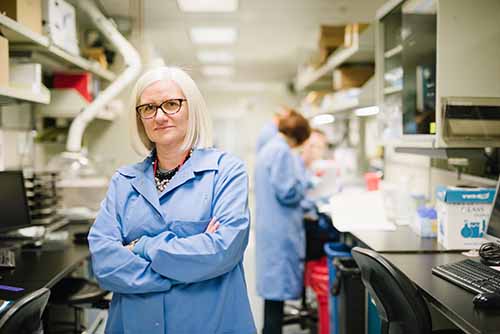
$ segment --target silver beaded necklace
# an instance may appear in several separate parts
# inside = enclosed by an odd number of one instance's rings
[[[157,156],[153,162],[152,161],[154,173],[154,178],[156,186],[159,193],[163,192],[171,180],[182,166],[190,157],[192,155],[193,149],[191,148],[188,153],[184,159],[179,165],[172,169],[168,170],[160,170],[158,160]]]

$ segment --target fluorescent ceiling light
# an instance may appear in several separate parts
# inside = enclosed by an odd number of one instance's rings
[[[178,5],[181,10],[185,12],[235,12],[238,8],[238,0],[177,0]]]
[[[204,66],[202,69],[202,73],[206,76],[210,77],[211,76],[230,76],[234,74],[234,68],[229,66]]]
[[[375,115],[379,113],[379,107],[377,106],[369,106],[371,107],[360,108],[355,110],[355,115],[363,117],[364,116],[370,116]]]
[[[198,27],[194,28],[191,28],[190,34],[192,42],[199,44],[230,44],[235,42],[237,36],[236,29],[232,27]]]
[[[335,117],[333,115],[327,114],[323,114],[313,117],[313,119],[311,121],[312,125],[315,126],[323,125],[327,124],[332,123],[335,121]]]
[[[230,52],[226,51],[200,51],[197,55],[198,60],[203,63],[232,63],[234,60],[234,54]]]

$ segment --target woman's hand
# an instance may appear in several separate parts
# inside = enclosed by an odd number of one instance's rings
[[[133,251],[133,249],[135,245],[138,241],[140,239],[135,239],[137,240],[134,240],[130,243],[127,245],[124,246],[131,251]]]
[[[216,217],[213,217],[209,223],[205,232],[208,233],[215,233],[218,229],[220,225],[220,224],[216,219]]]

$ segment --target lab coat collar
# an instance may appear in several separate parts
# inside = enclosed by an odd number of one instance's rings
[[[153,164],[155,153],[154,155],[154,151],[145,159],[139,163],[126,168],[123,174],[129,173],[129,176],[134,177],[132,181],[132,187],[144,197],[156,210],[159,214],[163,216],[156,187],[153,176]]]
[[[153,168],[152,166],[156,153],[153,149],[148,156],[143,161],[133,165],[121,167],[118,172],[123,175],[132,178],[132,187],[138,192],[161,214],[159,198],[153,176]],[[212,170],[218,170],[219,166],[219,162],[222,152],[212,148],[207,148],[203,149],[194,149],[191,157],[186,162],[179,171],[172,179],[160,197],[166,194],[194,178],[196,173]]]
[[[187,182],[195,177],[195,173],[198,173],[211,170],[218,170],[219,166],[218,165],[219,159],[222,154],[223,153],[219,151],[214,149],[208,148],[210,149],[194,149],[191,156],[172,179],[161,196],[163,196],[171,191]]]

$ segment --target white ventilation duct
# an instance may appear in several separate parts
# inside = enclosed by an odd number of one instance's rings
[[[127,40],[120,34],[111,21],[104,17],[92,0],[79,0],[77,3],[78,8],[86,12],[94,24],[100,31],[112,44],[122,56],[124,60],[126,68],[107,88],[98,95],[96,99],[75,118],[70,126],[66,148],[67,152],[80,153],[82,148],[82,138],[85,130],[88,125],[96,116],[101,109],[114,98],[133,80],[139,75],[141,68],[141,62],[139,54]]]

